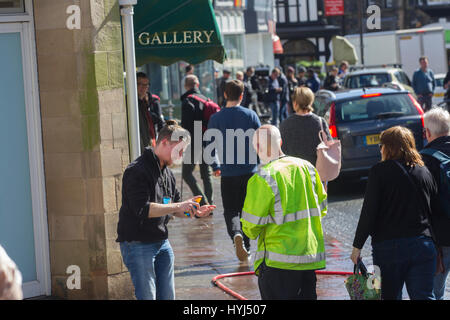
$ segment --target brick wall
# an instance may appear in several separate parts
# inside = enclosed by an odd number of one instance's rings
[[[70,299],[116,299],[133,297],[131,281],[122,261],[118,244],[115,242],[119,208],[121,204],[121,180],[123,171],[129,162],[126,107],[124,100],[121,30],[118,0],[40,0],[34,2],[38,67],[42,122],[48,214],[52,284],[52,295]],[[81,290],[68,290],[66,284],[68,276],[65,271],[69,265],[79,265],[82,275]],[[67,15],[66,10],[69,5],[78,5],[81,10],[81,29],[68,30],[66,26]]]

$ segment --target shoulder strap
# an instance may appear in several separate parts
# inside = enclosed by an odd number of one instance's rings
[[[429,148],[428,148],[421,150],[419,153],[431,156],[441,162],[450,161],[450,157],[448,156],[444,153],[438,150]]]
[[[413,180],[410,175],[407,171],[398,161],[394,160],[394,162],[398,165],[409,180],[418,197],[419,198],[422,205],[425,210],[425,213],[428,220],[428,224],[431,236],[435,244],[436,242],[436,238],[433,231],[431,223],[431,216],[429,210],[427,210],[427,207],[425,199],[423,193],[420,192],[418,188],[416,183]]]
[[[187,97],[192,98],[204,104],[207,102],[207,101],[197,96],[197,95],[192,94]]]

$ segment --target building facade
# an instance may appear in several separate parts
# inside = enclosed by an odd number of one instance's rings
[[[276,56],[281,66],[286,67],[290,65],[295,66],[300,61],[319,61],[324,65],[329,59],[331,55],[330,44],[332,37],[340,33],[340,27],[332,24],[328,20],[324,15],[324,2],[320,0],[276,0],[276,17],[277,23],[276,27],[278,36],[282,39],[284,54]]]
[[[58,0],[1,0],[0,5],[0,50],[2,57],[0,64],[0,93],[2,97],[0,112],[0,144],[3,150],[0,183],[0,243],[16,263],[23,275],[24,298],[46,295],[69,299],[116,299],[134,297],[131,280],[123,263],[118,245],[115,241],[118,216],[121,200],[121,179],[123,171],[129,162],[127,123],[123,84],[123,57],[119,6],[117,0],[80,1]]]
[[[246,32],[245,37],[246,51],[245,49],[246,66],[267,66],[271,69],[275,66],[274,55],[274,41],[276,36],[274,11],[274,0],[248,0],[246,10],[244,11],[245,19],[245,28]]]

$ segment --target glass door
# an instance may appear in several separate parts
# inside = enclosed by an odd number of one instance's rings
[[[32,53],[32,42],[29,29],[30,24],[24,23],[0,23],[0,50],[1,54],[0,65],[0,148],[1,152],[0,161],[0,242],[10,257],[14,260],[22,274],[24,297],[30,297],[49,293],[48,241],[44,189],[43,190],[42,149],[40,135],[39,105],[35,96],[37,91],[35,76],[35,65]]]

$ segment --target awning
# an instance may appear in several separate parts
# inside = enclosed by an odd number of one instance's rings
[[[139,0],[134,10],[134,20],[136,65],[139,66],[151,62],[163,65],[169,65],[179,61],[185,61],[192,64],[197,64],[206,60],[214,60],[222,64],[226,58],[225,51],[213,8],[210,0]]]
[[[282,46],[280,38],[276,35],[272,35],[273,50],[274,54],[283,54],[284,52],[283,46]]]

